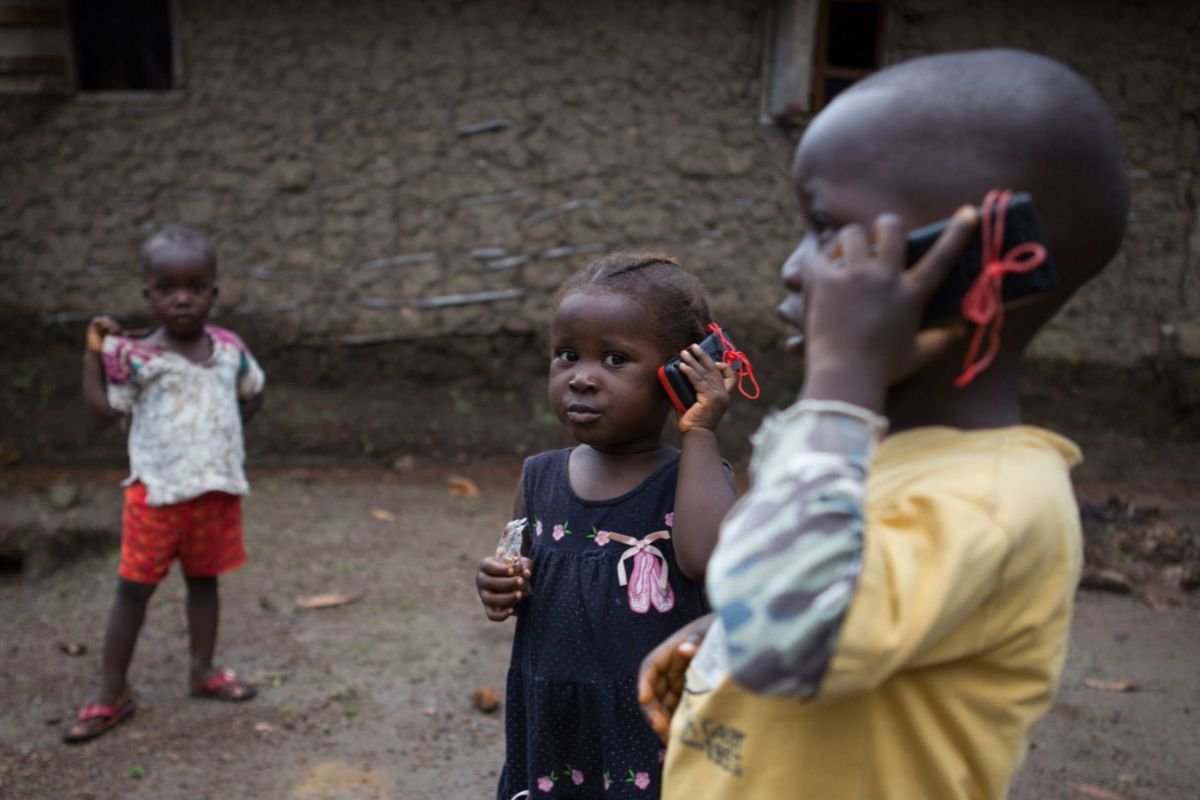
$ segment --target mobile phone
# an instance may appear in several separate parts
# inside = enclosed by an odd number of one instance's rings
[[[964,296],[976,281],[980,273],[982,243],[981,232],[978,227],[946,280],[933,297],[922,318],[921,328],[937,327],[962,319],[962,304]],[[1028,193],[1013,194],[1007,205],[1003,232],[1002,253],[1019,244],[1033,242],[1046,245],[1045,235],[1032,199]],[[1057,286],[1057,272],[1047,246],[1045,258],[1036,268],[1024,273],[1006,273],[1003,279],[1001,291],[1004,305],[1008,306],[1020,300],[1050,291]],[[910,267],[926,253],[945,230],[949,221],[943,220],[910,232],[906,238],[906,264]],[[983,211],[979,210],[980,224],[984,222]]]
[[[682,414],[696,402],[696,394],[692,383],[679,368],[681,360],[677,355],[659,367],[657,375],[661,385],[678,413]],[[713,323],[709,327],[712,332],[699,342],[700,347],[715,361],[720,362],[726,358],[726,353],[738,354],[729,362],[733,370],[740,375],[748,369],[748,363],[735,347],[727,332]]]

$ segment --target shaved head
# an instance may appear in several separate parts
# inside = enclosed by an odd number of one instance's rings
[[[187,264],[208,266],[215,275],[216,265],[216,252],[210,240],[198,231],[179,225],[168,225],[153,235],[143,243],[140,253],[143,276],[148,274],[158,267],[168,264]]]
[[[978,204],[988,190],[1001,187],[1031,193],[1039,210],[1066,294],[1090,279],[1115,255],[1123,236],[1129,204],[1129,191],[1121,142],[1112,113],[1099,93],[1083,78],[1063,64],[1029,52],[999,49],[944,54],[913,59],[874,73],[841,94],[812,121],[797,151],[797,164],[831,163],[840,175],[865,175],[886,194],[897,194],[897,208],[908,209],[910,228],[942,218],[964,203]]]

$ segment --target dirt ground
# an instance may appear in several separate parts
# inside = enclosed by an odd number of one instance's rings
[[[520,459],[499,466],[420,467],[413,469],[252,469],[254,491],[246,504],[250,564],[222,581],[223,615],[218,658],[260,684],[260,697],[242,706],[186,697],[186,643],[182,583],[173,572],[154,598],[131,672],[139,703],[136,717],[92,743],[72,748],[59,743],[59,731],[83,699],[97,660],[115,575],[120,471],[16,468],[0,473],[0,534],[26,536],[25,556],[0,552],[0,798],[278,798],[282,799],[490,798],[503,754],[502,714],[476,711],[471,696],[480,685],[502,689],[512,627],[485,620],[471,586],[474,564],[492,547],[508,514]],[[1200,796],[1200,602],[1196,591],[1143,592],[1156,568],[1129,571],[1128,594],[1081,590],[1068,665],[1055,708],[1041,725],[1011,797],[1165,800]],[[1097,530],[1116,537],[1131,524],[1153,522],[1193,537],[1200,524],[1200,492],[1190,451],[1178,450],[1175,464],[1161,462],[1157,450],[1115,452],[1101,449],[1094,469],[1079,482],[1079,496],[1095,510],[1117,495]],[[329,593],[352,595],[353,601],[337,607],[302,611],[298,599]],[[481,492],[477,498],[454,493],[453,476],[468,477]],[[1117,547],[1114,567],[1132,567],[1141,554]],[[1159,508],[1149,521],[1131,512]]]

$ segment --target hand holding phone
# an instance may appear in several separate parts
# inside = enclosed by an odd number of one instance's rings
[[[1019,193],[993,204],[987,203],[978,210],[980,223],[946,279],[935,293],[921,320],[921,328],[938,327],[964,319],[963,304],[965,298],[979,279],[983,261],[983,232],[986,225],[1000,223],[998,253],[1006,254],[1023,245],[1036,244],[1044,248],[1044,258],[1029,271],[1007,271],[1002,275],[1001,289],[1003,305],[1010,306],[1020,300],[1049,292],[1057,286],[1057,271],[1045,245],[1046,239],[1033,200],[1028,193]],[[946,229],[948,219],[909,232],[906,237],[906,263],[910,268],[929,250]]]
[[[710,323],[708,327],[711,333],[698,343],[700,348],[714,361],[729,364],[739,381],[739,390],[749,399],[757,398],[759,390],[749,361],[743,353],[735,347],[727,332],[715,323]],[[695,403],[697,398],[694,386],[680,368],[681,358],[677,355],[658,368],[658,376],[660,383],[678,413],[683,414]],[[753,395],[742,387],[742,381],[748,379],[753,385]]]

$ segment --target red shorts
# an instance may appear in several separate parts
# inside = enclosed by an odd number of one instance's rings
[[[119,576],[137,583],[158,584],[167,573],[173,560],[178,557],[184,574],[189,577],[212,577],[244,565],[247,559],[242,533],[241,497],[223,492],[210,492],[189,500],[165,506],[150,506],[146,504],[147,489],[140,481],[126,488],[122,520],[123,524]]]

